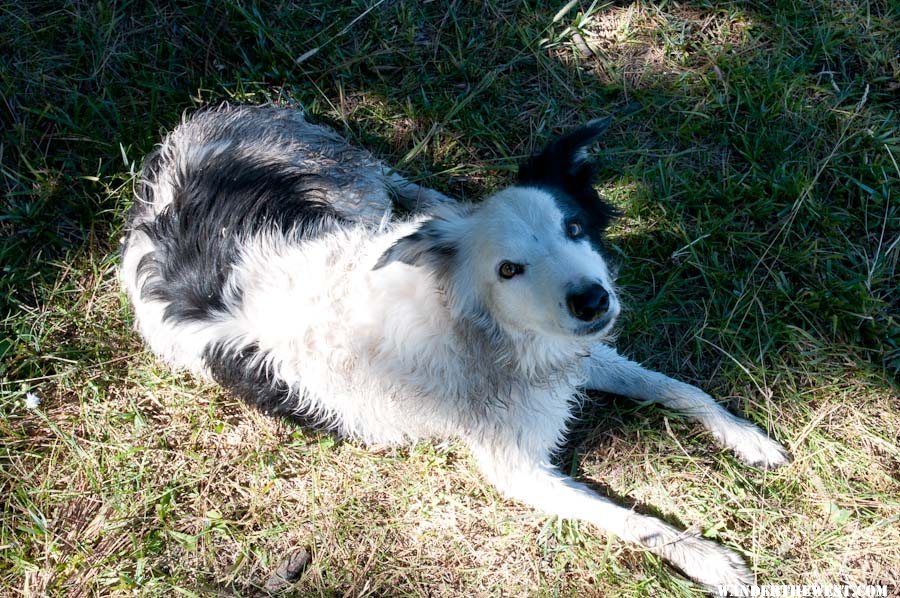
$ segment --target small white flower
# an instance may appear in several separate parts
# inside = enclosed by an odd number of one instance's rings
[[[28,391],[26,394],[25,404],[26,408],[31,409],[36,409],[40,405],[41,401],[40,397],[34,393]]]

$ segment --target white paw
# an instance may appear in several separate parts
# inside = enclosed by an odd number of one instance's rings
[[[683,536],[678,540],[674,552],[671,556],[671,560],[688,576],[697,582],[715,591],[724,586],[746,586],[754,583],[754,577],[742,558],[732,551],[714,542],[694,536]]]
[[[691,579],[715,591],[724,586],[741,586],[753,584],[754,577],[742,558],[735,552],[717,543],[698,536],[696,532],[678,530],[654,518],[632,515],[626,521],[626,531],[629,538],[672,563]]]
[[[736,455],[744,462],[750,465],[764,469],[773,469],[788,463],[791,459],[787,451],[782,445],[768,437],[764,432],[749,422],[736,419],[715,431],[715,436],[725,446],[733,450]]]

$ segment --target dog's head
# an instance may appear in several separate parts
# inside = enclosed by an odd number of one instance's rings
[[[608,126],[608,119],[594,121],[552,142],[520,166],[517,184],[494,194],[475,206],[450,206],[436,213],[413,233],[397,241],[378,261],[376,269],[396,260],[410,265],[427,267],[447,282],[447,289],[461,314],[486,313],[504,329],[566,338],[593,339],[608,334],[620,310],[611,275],[601,251],[601,237],[616,211],[602,200],[592,185],[596,169],[586,152]]]

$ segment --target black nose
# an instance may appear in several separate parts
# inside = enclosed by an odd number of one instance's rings
[[[583,321],[589,322],[606,313],[609,307],[609,294],[605,288],[599,284],[594,283],[571,293],[567,297],[567,305],[569,310],[573,317]]]

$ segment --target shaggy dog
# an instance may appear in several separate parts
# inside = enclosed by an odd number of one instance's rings
[[[129,213],[121,267],[121,281],[133,305],[138,329],[154,353],[172,365],[215,381],[266,412],[327,429],[371,445],[404,444],[427,438],[458,438],[467,444],[486,478],[507,496],[556,516],[587,521],[667,559],[696,581],[711,586],[749,583],[752,578],[740,556],[722,546],[617,505],[556,470],[551,461],[584,388],[660,403],[696,419],[746,463],[771,469],[787,461],[785,450],[754,425],[727,412],[702,390],[640,367],[604,343],[621,309],[612,278],[602,253],[602,233],[615,213],[591,186],[595,170],[586,152],[610,121],[596,120],[556,140],[520,166],[517,182],[476,204],[458,202],[407,181],[365,151],[353,147],[330,129],[308,123],[300,112],[275,107],[225,107],[196,114],[177,128],[145,162],[136,201]],[[408,219],[390,217],[397,207],[413,214]]]

